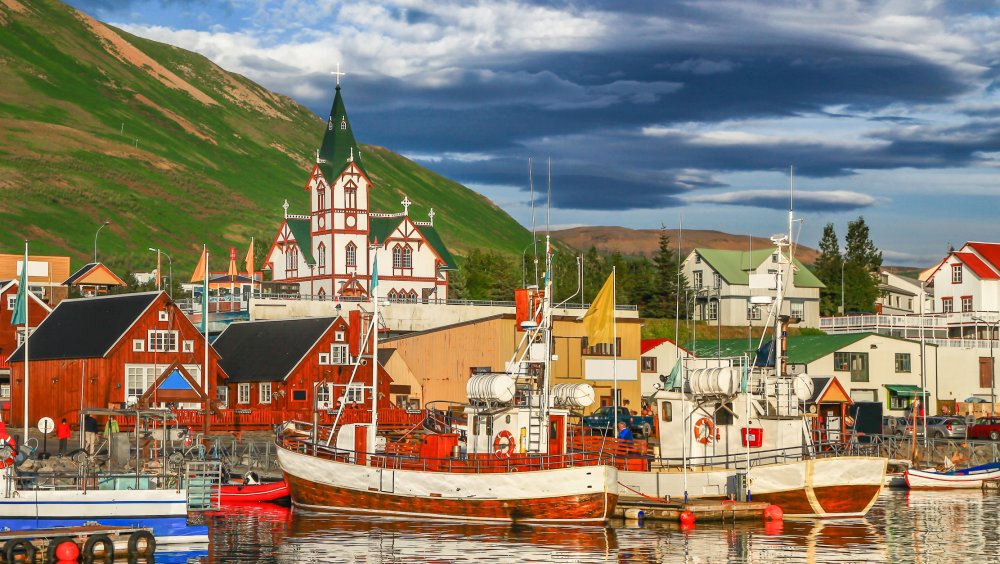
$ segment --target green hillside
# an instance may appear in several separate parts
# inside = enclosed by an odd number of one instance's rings
[[[232,246],[245,249],[252,235],[265,246],[274,238],[286,198],[292,214],[307,212],[308,200],[303,190],[325,128],[323,120],[286,96],[275,94],[241,76],[226,72],[201,55],[137,37],[100,23],[59,2],[0,0],[0,187],[0,252],[21,252],[24,238],[30,239],[32,254],[69,254],[75,267],[92,258],[95,231],[106,218],[113,222],[99,234],[100,258],[117,270],[151,270],[154,260],[147,247],[160,247],[173,256],[175,273],[190,272],[204,241],[216,257]],[[365,165],[375,184],[374,210],[398,211],[404,192],[414,204],[410,214],[422,219],[430,206],[436,210],[435,225],[455,254],[463,255],[472,248],[487,248],[517,255],[530,240],[530,233],[489,200],[382,147],[364,146]],[[350,92],[344,90],[350,112]]]

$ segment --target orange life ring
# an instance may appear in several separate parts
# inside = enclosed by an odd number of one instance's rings
[[[715,439],[720,439],[719,435],[715,431],[715,426],[711,419],[702,416],[694,425],[694,436],[696,440],[702,444],[707,444]]]
[[[0,456],[3,456],[4,451],[9,451],[9,454],[4,458],[0,458],[0,469],[1,469],[13,466],[17,452],[16,441],[5,432],[0,432]]]
[[[503,429],[496,437],[493,444],[494,454],[499,458],[510,458],[514,452],[515,448],[515,442],[514,437],[511,432]]]

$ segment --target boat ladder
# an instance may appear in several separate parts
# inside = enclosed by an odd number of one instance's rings
[[[186,486],[188,511],[195,512],[217,511],[220,507],[220,497],[222,473],[222,463],[218,461],[189,461],[186,465]]]

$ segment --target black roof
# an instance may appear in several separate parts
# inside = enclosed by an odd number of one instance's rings
[[[93,268],[97,267],[100,263],[91,262],[86,264],[79,269],[63,282],[63,285],[71,285],[86,274],[90,272]]]
[[[28,342],[30,360],[47,360],[103,357],[109,350],[158,297],[161,292],[140,293],[64,300],[48,315],[31,335]],[[23,346],[12,355],[10,360],[23,362]]]
[[[220,355],[220,365],[228,376],[228,382],[273,382],[280,381],[287,377],[295,367],[338,318],[335,317],[231,323],[215,340],[213,346]]]

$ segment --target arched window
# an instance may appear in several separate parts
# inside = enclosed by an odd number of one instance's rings
[[[409,246],[402,248],[402,268],[412,268],[412,250]]]
[[[415,290],[411,289],[409,293],[408,301],[412,303],[416,303],[418,301],[417,298],[417,294]]]
[[[403,255],[402,248],[398,245],[393,248],[392,255],[393,259],[392,261],[394,269],[398,269],[402,268],[403,264]]]
[[[326,247],[324,242],[320,242],[317,249],[317,262],[318,272],[321,274],[325,273],[326,259]]]
[[[397,299],[397,294],[395,290],[390,290],[387,296],[388,301],[396,301]]]
[[[298,247],[294,245],[289,246],[285,254],[286,262],[286,277],[293,277],[297,276],[298,258]]]
[[[354,187],[345,187],[345,208],[350,209],[357,209],[357,189]]]
[[[352,242],[350,242],[346,245],[345,249],[346,267],[357,267],[357,246]]]
[[[324,288],[320,288],[317,294],[318,295],[318,299],[322,301],[326,299],[326,293]]]
[[[322,184],[317,190],[317,211],[322,211],[326,209],[326,192]]]

